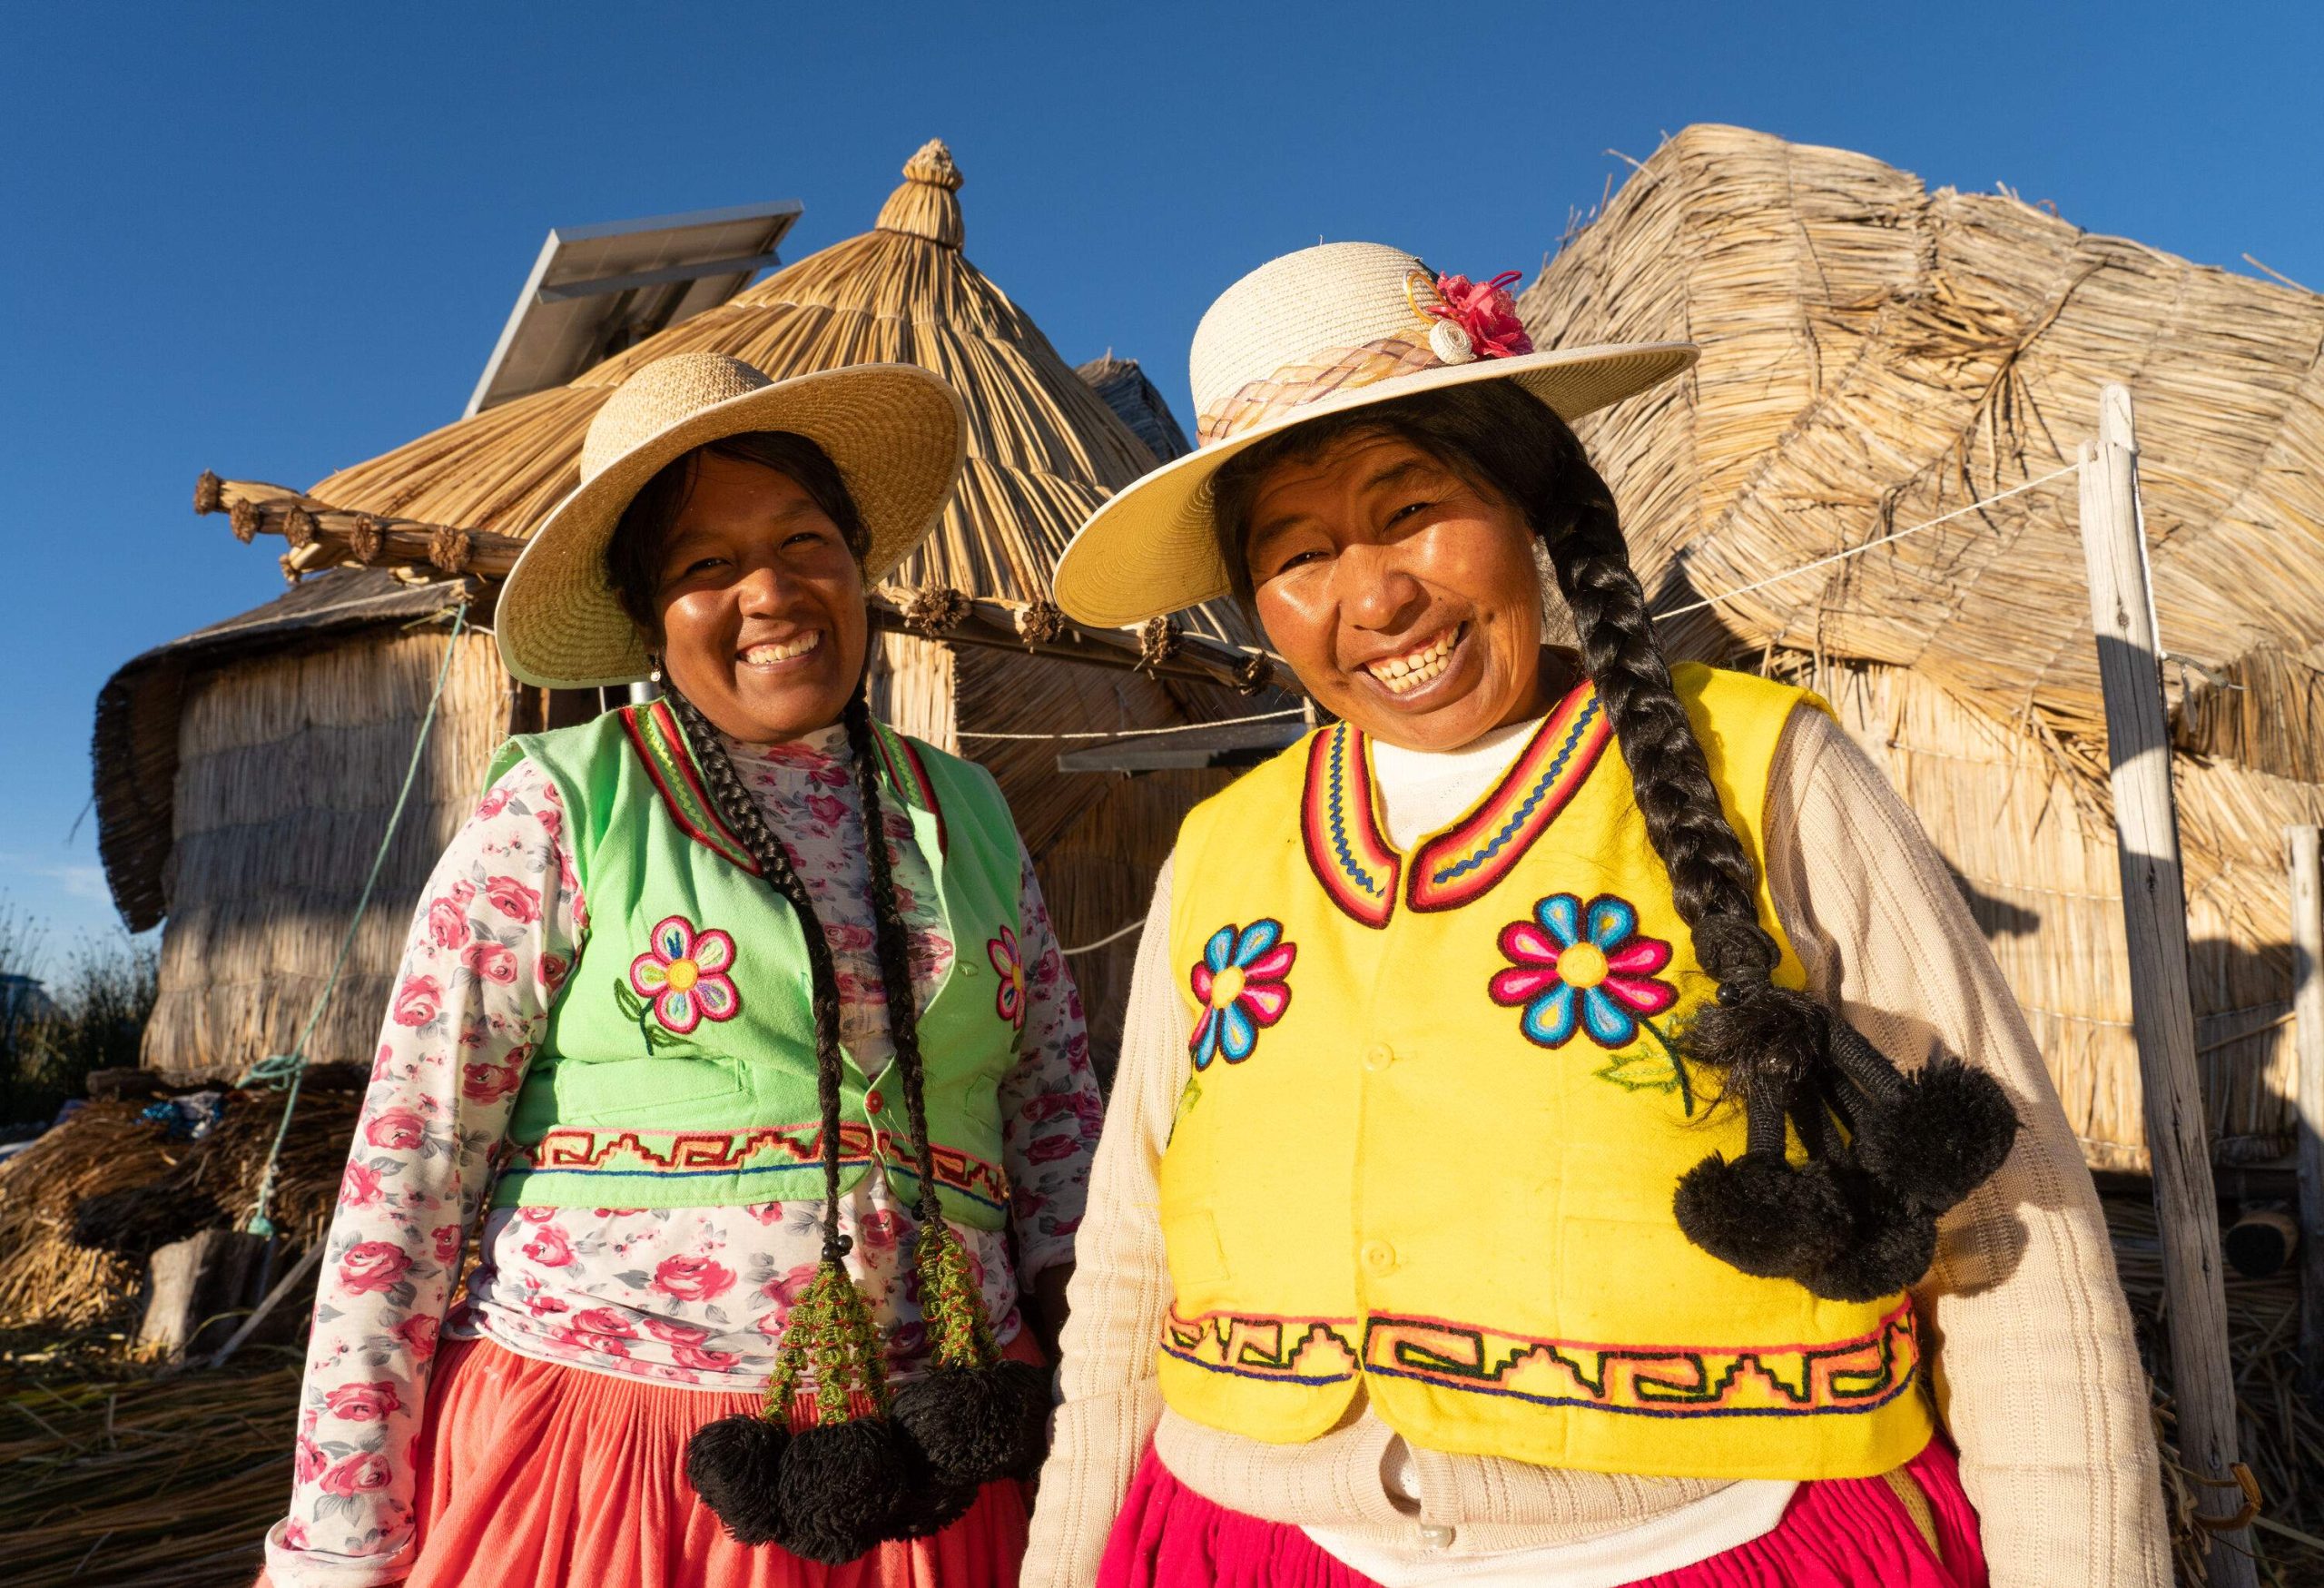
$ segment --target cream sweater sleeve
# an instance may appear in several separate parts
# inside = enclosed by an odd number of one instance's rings
[[[1168,952],[1172,863],[1164,863],[1136,961],[1119,1062],[1091,1173],[1087,1213],[1077,1240],[1068,1320],[1061,1337],[1060,1396],[1020,1580],[1025,1588],[1083,1588],[1095,1582],[1107,1538],[1161,1409],[1154,1355],[1172,1295],[1158,1218],[1157,1169],[1190,1069],[1187,1019],[1177,997]]]
[[[1940,1406],[1960,1451],[1964,1486],[1979,1512],[1993,1588],[2165,1588],[2171,1581],[2168,1543],[2145,1386],[2095,1189],[2023,1016],[1945,866],[1912,814],[1861,748],[1821,712],[1798,711],[1787,731],[1769,789],[1767,866],[1782,922],[1817,992],[1907,1070],[1945,1049],[1994,1075],[2011,1094],[2024,1128],[2004,1169],[1943,1221],[1937,1262],[1914,1295],[1934,1345]]]

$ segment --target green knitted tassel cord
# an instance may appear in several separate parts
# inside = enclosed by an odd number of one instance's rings
[[[894,1418],[940,1481],[967,1489],[1003,1477],[1030,1477],[1045,1452],[1049,1401],[1046,1374],[1026,1363],[1001,1359],[969,1255],[939,1212],[926,1209],[914,1254],[932,1363],[924,1376],[899,1388],[894,1398]]]
[[[992,1365],[1000,1355],[982,1296],[967,1251],[948,1223],[940,1217],[924,1223],[915,1242],[914,1257],[920,1280],[921,1306],[934,1366],[982,1368]]]

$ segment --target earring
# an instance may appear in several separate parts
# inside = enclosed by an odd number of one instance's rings
[[[650,668],[648,676],[649,681],[657,685],[664,680],[660,656],[649,655]]]

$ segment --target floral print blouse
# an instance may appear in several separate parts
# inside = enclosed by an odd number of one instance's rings
[[[389,1583],[410,1537],[414,1458],[430,1363],[441,1336],[486,1338],[521,1355],[585,1369],[727,1391],[763,1386],[789,1308],[812,1277],[820,1254],[820,1201],[654,1209],[515,1208],[491,1211],[464,1303],[446,1316],[468,1229],[483,1204],[528,1058],[588,928],[556,787],[528,760],[500,777],[438,863],[409,940],[329,1236],[302,1393],[290,1514],[269,1534],[270,1578],[282,1588]],[[1020,895],[1020,1060],[998,1094],[1012,1202],[1007,1232],[959,1228],[1002,1340],[1018,1333],[1019,1286],[1071,1256],[1103,1109],[1085,1042],[1083,1013],[1027,858]],[[873,1069],[892,1051],[874,948],[862,816],[841,728],[784,745],[725,747],[812,894],[840,982],[843,1041]],[[926,1351],[910,1259],[913,1214],[875,1164],[841,1206],[849,1264],[885,1334],[892,1373],[909,1377]],[[953,961],[928,866],[901,810],[881,811],[921,1007]]]

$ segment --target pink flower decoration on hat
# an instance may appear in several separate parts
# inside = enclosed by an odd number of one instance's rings
[[[1437,301],[1419,304],[1423,313],[1458,329],[1466,339],[1470,359],[1445,358],[1445,362],[1465,362],[1474,359],[1495,359],[1534,352],[1533,343],[1517,313],[1515,302],[1509,288],[1521,279],[1521,272],[1511,269],[1480,283],[1458,274],[1439,275],[1434,281]],[[1439,357],[1445,357],[1445,349],[1438,347]]]
[[[721,930],[698,930],[683,916],[673,915],[658,922],[653,930],[649,950],[634,960],[628,975],[632,990],[652,1003],[655,1018],[665,1029],[680,1036],[693,1031],[702,1021],[724,1021],[739,1012],[741,1000],[728,973],[736,961],[734,940]]]

